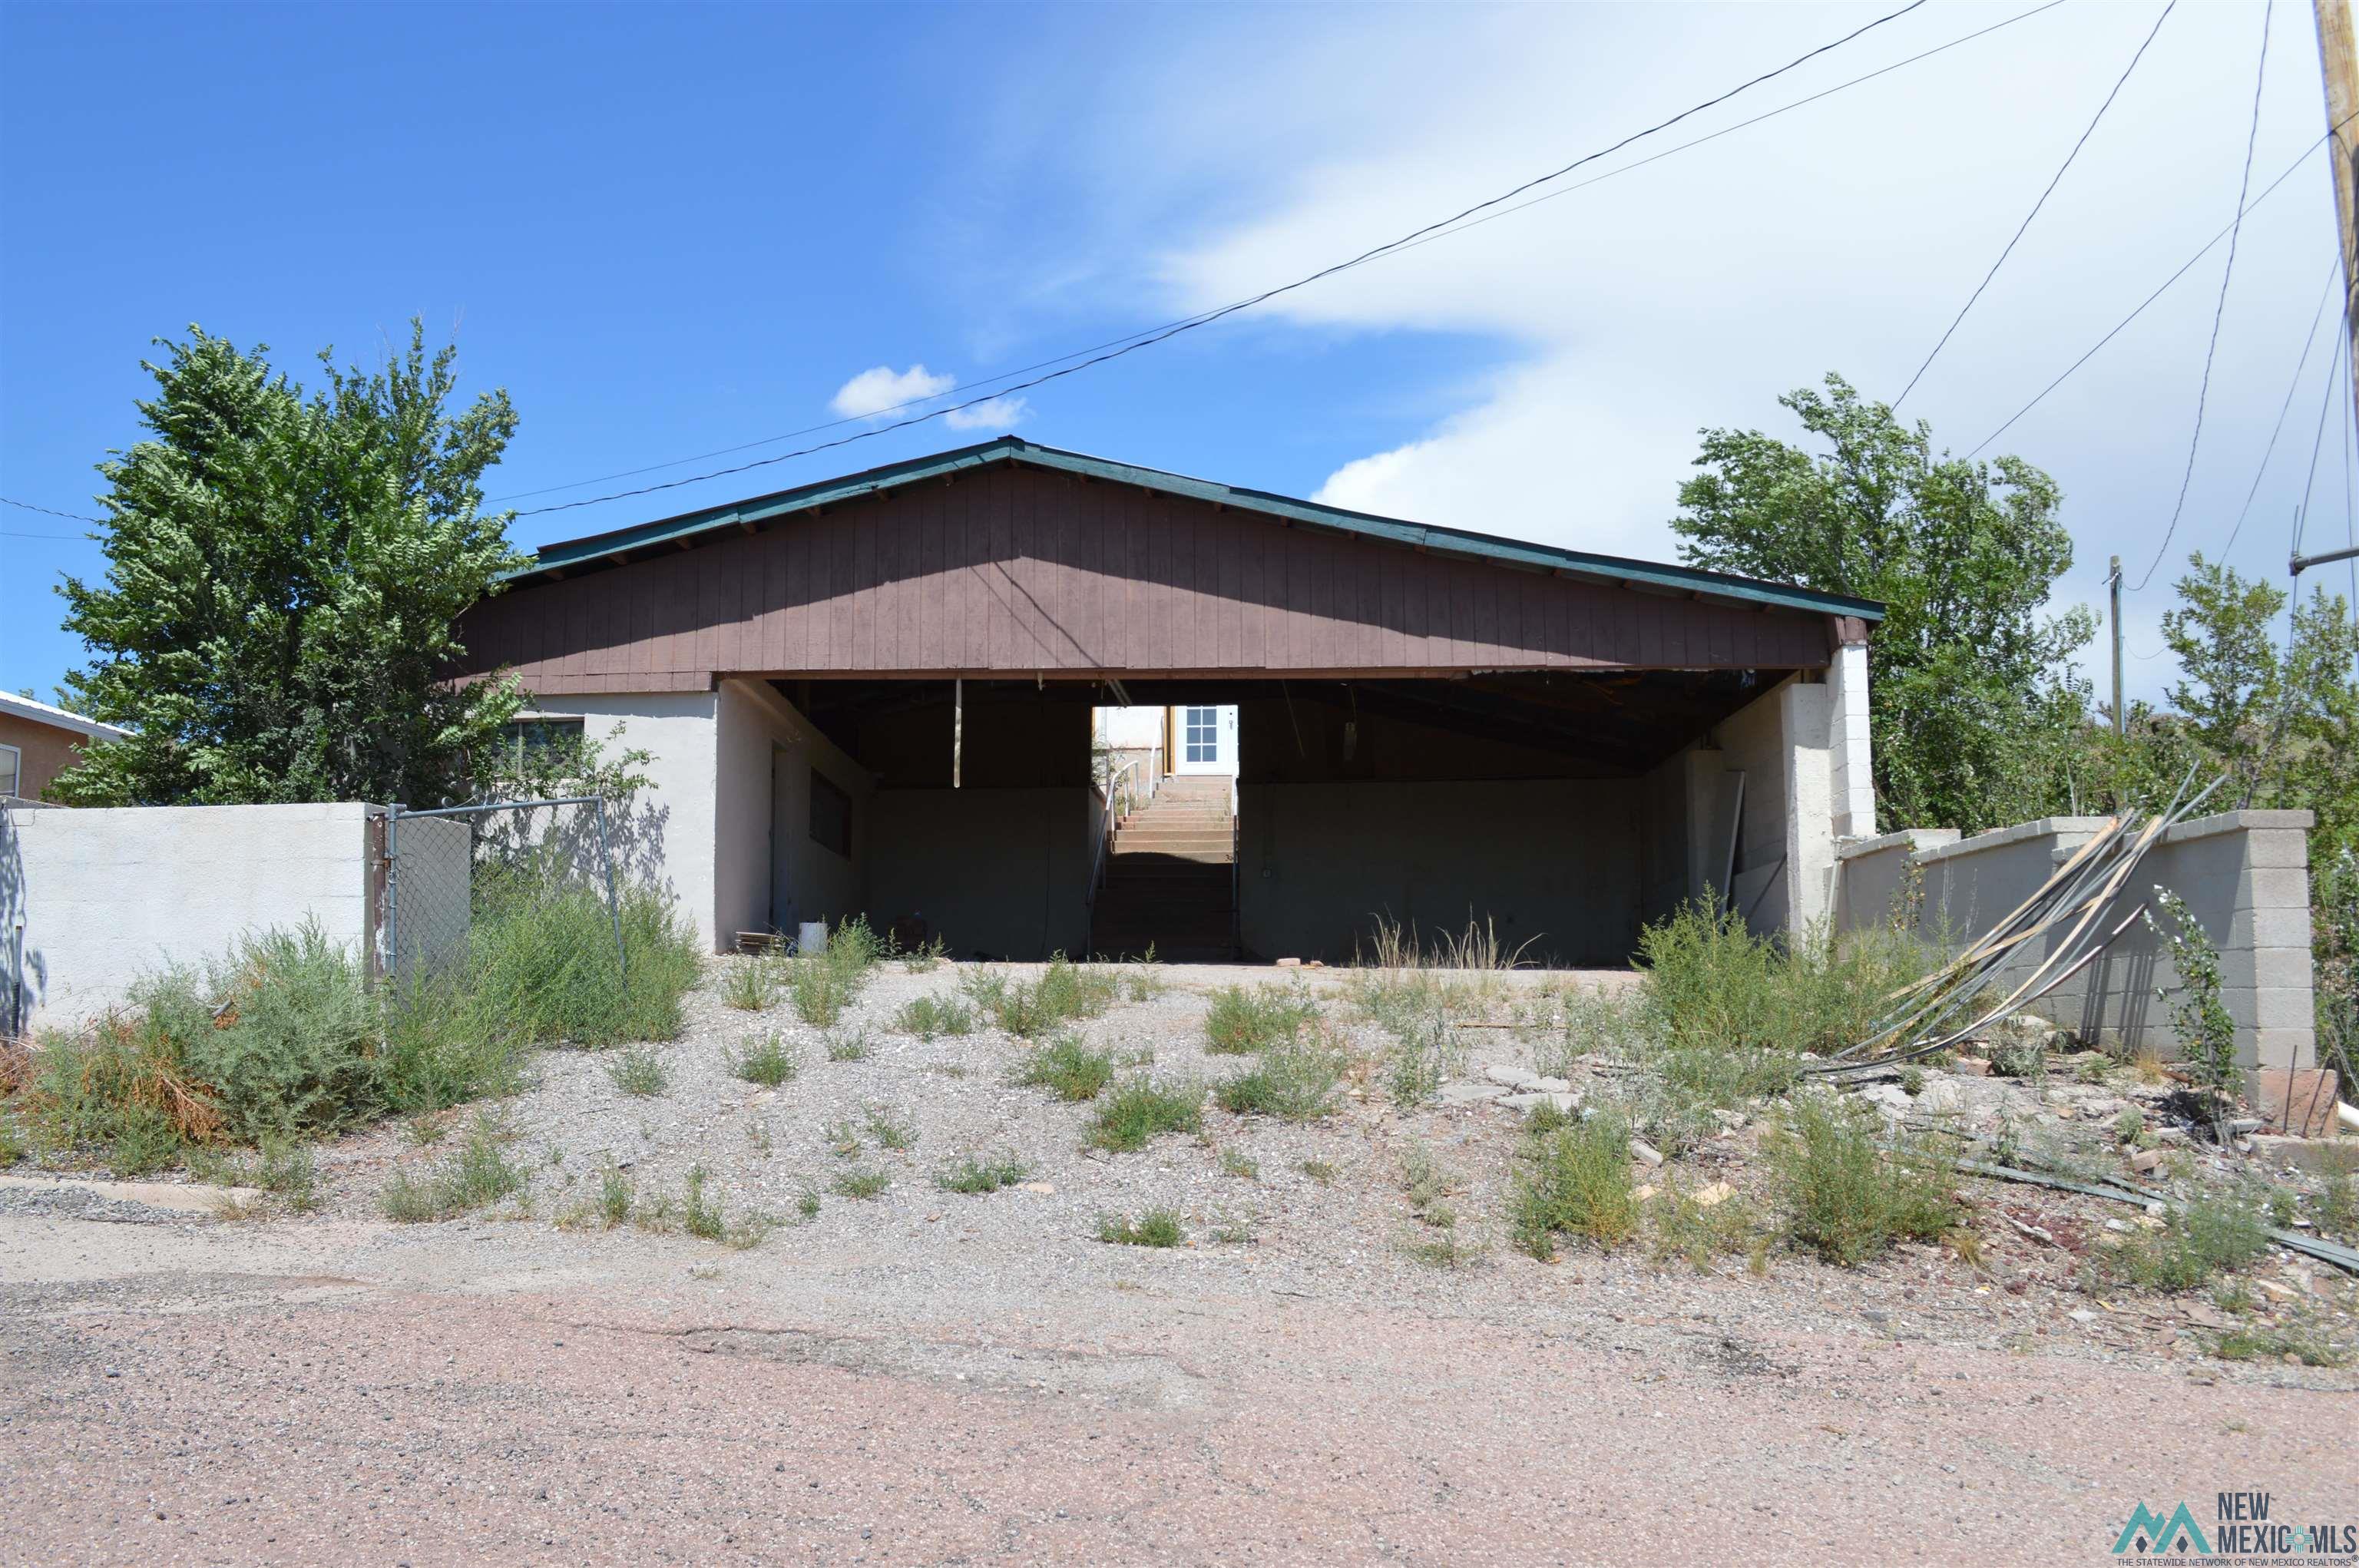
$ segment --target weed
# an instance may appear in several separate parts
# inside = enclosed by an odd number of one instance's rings
[[[609,1166],[601,1171],[598,1211],[608,1229],[622,1225],[629,1219],[635,1201],[635,1185],[629,1178],[618,1169]]]
[[[1249,1246],[1255,1244],[1256,1237],[1249,1225],[1241,1224],[1224,1224],[1214,1228],[1210,1236],[1216,1245],[1230,1246]]]
[[[1558,1235],[1580,1236],[1609,1251],[1634,1235],[1639,1213],[1631,1178],[1627,1127],[1614,1116],[1603,1115],[1527,1136],[1519,1155],[1511,1225],[1517,1245],[1543,1262],[1554,1257]]]
[[[831,1062],[847,1062],[865,1060],[873,1053],[871,1042],[865,1029],[846,1034],[831,1031],[824,1038],[827,1059]]]
[[[2210,1094],[2223,1115],[2233,1103],[2241,1083],[2234,1021],[2223,1002],[2220,954],[2212,939],[2175,892],[2157,885],[2154,901],[2175,930],[2167,931],[2152,909],[2145,912],[2145,923],[2159,942],[2167,946],[2181,986],[2176,995],[2158,988],[2155,995],[2169,1007],[2174,1031],[2181,1042],[2182,1059],[2199,1088]]]
[[[1453,1228],[1430,1228],[1411,1234],[1399,1241],[1399,1250],[1411,1259],[1437,1269],[1452,1269],[1463,1267],[1482,1258],[1487,1249],[1481,1242],[1461,1230]]]
[[[2125,1107],[2117,1116],[2114,1126],[2114,1133],[2116,1142],[2125,1145],[2136,1145],[2147,1129],[2146,1117],[2137,1106]]]
[[[1216,994],[1206,1018],[1207,1051],[1216,1054],[1249,1054],[1296,1040],[1304,1025],[1317,1015],[1317,1004],[1301,991],[1276,985],[1262,985],[1250,990],[1233,985]]]
[[[929,973],[940,964],[945,957],[945,945],[941,937],[936,935],[925,942],[901,953],[898,958],[906,973],[914,974]]]
[[[1242,1150],[1233,1147],[1224,1147],[1219,1152],[1219,1161],[1223,1171],[1229,1176],[1244,1180],[1257,1180],[1259,1175],[1258,1162]]]
[[[2101,1052],[2089,1052],[2080,1059],[2076,1071],[2079,1081],[2085,1084],[2104,1086],[2108,1081],[2113,1063]]]
[[[2359,1239],[2359,1180],[2348,1171],[2328,1179],[2318,1199],[2315,1223],[2321,1234],[2343,1240]]]
[[[1912,1098],[1921,1095],[1927,1083],[1923,1069],[1912,1063],[1903,1067],[1900,1073],[1899,1087]]]
[[[1088,1049],[1075,1035],[1064,1034],[1031,1052],[1014,1080],[1020,1084],[1047,1088],[1061,1099],[1071,1103],[1096,1098],[1112,1079],[1114,1069],[1110,1054]]]
[[[686,1192],[682,1205],[682,1225],[689,1234],[702,1239],[718,1240],[724,1235],[726,1227],[721,1205],[707,1194],[709,1175],[701,1165],[691,1166],[686,1179]]]
[[[1088,1142],[1091,1146],[1114,1151],[1133,1151],[1144,1148],[1155,1136],[1172,1132],[1193,1133],[1201,1130],[1203,1086],[1192,1081],[1160,1083],[1140,1076],[1115,1086],[1100,1102]]]
[[[1029,1167],[1008,1154],[979,1159],[970,1155],[957,1165],[937,1174],[935,1182],[941,1190],[966,1194],[987,1194],[1021,1182],[1029,1175]]]
[[[864,1151],[864,1146],[859,1125],[849,1120],[839,1120],[826,1125],[822,1130],[823,1140],[835,1154],[843,1159],[856,1158]]]
[[[865,1126],[869,1134],[882,1149],[894,1151],[905,1151],[913,1147],[917,1136],[913,1126],[888,1108],[871,1106],[866,1113]]]
[[[1296,1163],[1296,1171],[1321,1186],[1332,1186],[1339,1174],[1339,1168],[1330,1161],[1315,1159],[1308,1159]]]
[[[775,1150],[774,1138],[769,1126],[766,1121],[757,1119],[748,1123],[746,1129],[748,1143],[758,1157],[767,1159]]]
[[[904,1005],[897,1018],[897,1029],[929,1041],[940,1036],[965,1036],[973,1030],[975,1015],[972,1007],[957,998],[926,996],[914,998]]]
[[[731,1073],[741,1080],[771,1088],[776,1088],[793,1080],[801,1069],[800,1049],[773,1030],[756,1045],[734,1057],[729,1063]]]
[[[1411,1144],[1402,1157],[1402,1177],[1412,1213],[1432,1224],[1454,1223],[1454,1213],[1447,1223],[1430,1218],[1443,1205],[1442,1200],[1460,1187],[1462,1178],[1439,1162],[1430,1147],[1421,1140]]]
[[[1958,1225],[1962,1211],[1953,1171],[1938,1148],[1927,1140],[1903,1140],[1888,1148],[1878,1140],[1883,1120],[1873,1109],[1855,1100],[1814,1094],[1797,1098],[1769,1147],[1777,1202],[1788,1236],[1829,1262],[1850,1267],[1877,1255],[1900,1239],[1936,1240]]]
[[[2161,1230],[2146,1233],[2114,1249],[2104,1260],[2104,1272],[2140,1288],[2169,1293],[2196,1290],[2218,1274],[2237,1268],[2266,1251],[2268,1243],[2261,1213],[2246,1193],[2201,1199],[2169,1213]]]
[[[975,1003],[992,1015],[1001,1030],[1019,1038],[1036,1038],[1065,1023],[1100,1016],[1115,1002],[1121,988],[1120,975],[1108,967],[1075,964],[1057,953],[1032,983],[1010,982],[1004,975],[971,970],[962,978]]]
[[[777,978],[767,958],[756,957],[741,961],[732,965],[723,988],[723,1001],[728,1007],[741,1010],[757,1012],[766,1009],[774,1000],[777,989]]]
[[[277,1196],[295,1213],[311,1213],[321,1206],[316,1160],[311,1147],[299,1139],[273,1136],[263,1138],[259,1149],[259,1160],[253,1171],[255,1184]]]
[[[822,1204],[821,1194],[816,1187],[807,1185],[799,1191],[797,1200],[797,1211],[801,1219],[807,1223],[816,1218],[821,1211]]]
[[[703,960],[694,931],[662,893],[644,886],[624,888],[617,902],[628,964],[615,961],[614,915],[603,896],[583,888],[555,886],[533,872],[505,871],[479,875],[463,975],[470,1022],[497,1034],[527,1040],[594,1046],[678,1038],[681,1024],[680,997],[697,980]]]
[[[873,1200],[878,1198],[890,1185],[891,1178],[889,1173],[881,1170],[864,1169],[842,1172],[832,1183],[832,1190],[840,1195],[855,1200]]]
[[[1122,977],[1128,998],[1132,1003],[1141,1003],[1154,999],[1168,989],[1169,984],[1158,958],[1152,942],[1139,959],[1127,962],[1122,967]]]
[[[2312,1367],[2338,1367],[2349,1358],[2330,1345],[2303,1334],[2272,1329],[2242,1328],[2228,1331],[2214,1340],[2212,1354],[2223,1360],[2278,1360]]]
[[[657,1051],[646,1047],[631,1047],[608,1061],[607,1073],[614,1086],[624,1094],[642,1097],[660,1096],[667,1092],[670,1081],[669,1070]]]
[[[1326,1042],[1290,1041],[1266,1048],[1250,1071],[1219,1083],[1214,1094],[1223,1108],[1234,1114],[1267,1116],[1293,1121],[1311,1120],[1331,1114],[1335,1107],[1334,1093],[1346,1063],[1342,1052]]]
[[[2270,1188],[2267,1197],[2267,1205],[2270,1225],[2280,1229],[2292,1228],[2299,1214],[2295,1195],[2291,1191],[2282,1188]]]
[[[1404,1106],[1424,1104],[1438,1094],[1442,1081],[1463,1062],[1464,1047],[1459,1042],[1449,1014],[1439,1006],[1426,1011],[1401,1014],[1390,1026],[1397,1041],[1386,1068],[1386,1086],[1396,1102]]]
[[[1719,1258],[1745,1250],[1755,1231],[1755,1215],[1741,1199],[1728,1198],[1710,1205],[1667,1178],[1647,1204],[1655,1260],[1659,1264],[1679,1258],[1698,1272],[1709,1272]]]
[[[1185,1244],[1186,1233],[1178,1214],[1169,1208],[1150,1209],[1136,1219],[1116,1215],[1102,1215],[1098,1221],[1097,1237],[1103,1243],[1158,1248],[1175,1247]]]
[[[382,1211],[395,1223],[415,1223],[447,1219],[524,1192],[527,1179],[523,1170],[507,1160],[503,1148],[511,1136],[488,1115],[478,1115],[462,1142],[434,1164],[421,1180],[407,1170],[397,1170],[380,1198]]]

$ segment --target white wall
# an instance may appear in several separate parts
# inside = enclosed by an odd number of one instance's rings
[[[833,922],[861,911],[864,855],[874,781],[766,681],[723,680],[719,691],[715,791],[714,930],[723,946],[740,931],[793,930],[798,921],[821,919]],[[816,769],[853,798],[853,855],[847,858],[811,840],[809,830],[810,774]]]
[[[1164,737],[1165,708],[1159,706],[1102,707],[1093,710],[1097,737],[1103,744],[1118,748],[1143,748],[1161,746]]]
[[[22,984],[29,996],[31,1027],[68,1026],[125,1001],[135,981],[174,964],[195,965],[227,954],[242,937],[314,920],[330,939],[361,953],[375,936],[370,894],[368,806],[356,803],[79,810],[10,810],[0,813],[0,1002],[15,959],[14,920],[25,918]]]
[[[1788,679],[1714,728],[1726,768],[1745,773],[1742,844],[1733,892],[1754,931],[1798,932],[1830,913],[1835,855],[1830,689],[1826,684]]]
[[[607,695],[578,694],[536,699],[534,713],[584,717],[584,739],[600,744],[610,761],[626,748],[651,754],[639,769],[651,782],[634,804],[630,820],[617,825],[617,856],[625,874],[649,879],[670,893],[709,947],[716,942],[716,921],[717,692]]]

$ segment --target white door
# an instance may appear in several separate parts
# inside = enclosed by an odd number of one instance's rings
[[[1181,706],[1176,710],[1175,734],[1178,747],[1173,765],[1176,774],[1237,775],[1237,708],[1233,705],[1218,706]]]

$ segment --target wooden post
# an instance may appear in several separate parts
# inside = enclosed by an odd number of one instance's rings
[[[2359,213],[2354,212],[2359,191],[2354,190],[2354,169],[2359,167],[2359,51],[2355,51],[2350,0],[2314,0],[2332,158],[2331,171],[2337,213],[2346,299],[2343,325],[2354,343],[2359,343]],[[2354,410],[2359,414],[2359,356],[2354,356],[2350,370],[2354,388]]]

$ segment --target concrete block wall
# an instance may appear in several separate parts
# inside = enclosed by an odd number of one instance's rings
[[[2223,1001],[2236,1025],[2240,1061],[2246,1066],[2301,1068],[2313,1064],[2315,1046],[2307,856],[2308,811],[2229,811],[2181,822],[2154,844],[2111,911],[2099,917],[2110,930],[2160,886],[2179,895],[2221,952]],[[1927,942],[1963,944],[2011,912],[2103,826],[2105,818],[2049,818],[1963,839],[1950,832],[1896,833],[1844,844],[1839,851],[1838,929],[1855,930],[1889,920],[1912,869],[1920,876],[1911,929]],[[2180,983],[2164,946],[2141,920],[2131,925],[2087,968],[2030,1007],[2085,1039],[2132,1051],[2148,1047],[2175,1055],[2181,1045],[2157,989],[2175,991]],[[2064,942],[2069,924],[2001,970],[2000,984],[2011,987]]]
[[[28,1029],[71,1026],[124,1002],[140,979],[172,965],[198,965],[230,953],[241,938],[314,920],[328,937],[360,955],[373,949],[378,913],[372,890],[371,808],[360,803],[0,811],[0,1028],[16,1002]],[[23,920],[21,961],[13,927]]]

